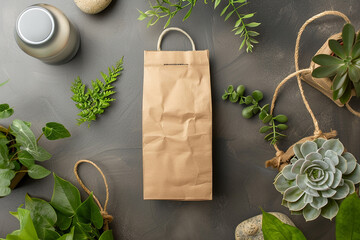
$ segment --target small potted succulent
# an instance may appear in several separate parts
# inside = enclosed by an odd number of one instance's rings
[[[343,144],[337,139],[331,139],[327,140],[320,138],[313,141],[307,141],[301,144],[296,144],[293,148],[295,155],[290,162],[276,177],[274,183],[276,189],[283,194],[283,200],[282,205],[286,206],[294,214],[302,214],[307,221],[315,220],[320,215],[331,220],[337,215],[341,201],[351,194],[355,192],[355,185],[360,183],[360,166],[354,156],[350,153],[345,151]]]
[[[79,190],[71,183],[59,177],[54,174],[54,188],[52,197],[50,202],[40,199],[31,197],[26,194],[24,207],[19,207],[17,212],[10,212],[20,221],[20,229],[8,234],[4,240],[12,240],[16,239],[37,240],[41,239],[48,240],[113,240],[113,235],[111,230],[105,229],[101,229],[106,225],[101,212],[98,206],[95,202],[92,194],[82,203]]]
[[[313,84],[326,88],[321,90],[330,97],[328,93],[331,92],[333,101],[340,100],[336,103],[342,106],[348,102],[352,96],[360,97],[360,45],[359,36],[356,35],[354,27],[349,23],[343,26],[342,34],[337,34],[331,37],[327,44],[323,46],[313,58],[311,68],[313,68],[312,75],[315,79]]]
[[[39,141],[43,135],[49,140],[55,140],[69,137],[71,136],[68,130],[60,123],[52,122],[47,123],[45,127],[42,128],[42,134],[37,139],[31,129],[31,123],[17,119],[16,118],[8,128],[0,126],[0,198],[9,195],[26,173],[33,179],[40,179],[48,176],[51,172],[40,165],[36,164],[36,161],[45,161],[51,159],[51,154],[38,144]],[[7,104],[0,104],[0,119],[8,118],[13,114],[14,110]]]

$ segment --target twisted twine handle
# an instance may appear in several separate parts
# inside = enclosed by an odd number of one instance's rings
[[[92,165],[98,170],[102,177],[104,181],[106,192],[106,198],[105,203],[103,208],[101,204],[97,197],[93,194],[93,197],[98,206],[99,206],[101,214],[104,220],[104,224],[103,229],[104,231],[109,230],[109,223],[113,220],[113,216],[109,215],[106,210],[107,208],[109,197],[109,190],[107,181],[105,176],[101,169],[93,162],[88,160],[80,160],[75,164],[74,169],[74,173],[76,177],[77,180],[86,193],[90,195],[91,191],[86,187],[80,178],[78,172],[78,166],[82,163],[88,163]]]
[[[333,15],[342,17],[348,24],[350,21],[347,16],[340,12],[336,11],[325,11],[312,17],[305,22],[300,29],[298,33],[296,41],[294,58],[295,62],[295,68],[296,72],[299,71],[299,65],[298,61],[299,55],[299,50],[300,40],[304,30],[310,23],[317,19],[327,15]],[[303,101],[313,121],[315,130],[313,135],[320,135],[321,133],[318,122],[304,94],[304,91],[302,86],[301,79],[299,74],[296,74],[298,84]]]

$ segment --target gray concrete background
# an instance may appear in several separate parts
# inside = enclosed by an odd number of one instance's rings
[[[111,226],[117,239],[180,239],[233,239],[235,227],[242,221],[260,213],[259,206],[268,211],[279,211],[290,215],[288,210],[280,205],[281,197],[272,184],[277,171],[264,168],[264,162],[273,157],[275,152],[257,131],[262,124],[257,119],[247,120],[241,117],[242,107],[221,101],[221,95],[228,84],[244,84],[250,91],[261,89],[266,96],[262,103],[270,102],[275,87],[285,76],[294,71],[293,52],[298,29],[310,17],[324,10],[338,10],[349,16],[356,27],[360,22],[359,11],[360,1],[337,0],[297,1],[293,0],[253,1],[240,11],[257,12],[253,20],[263,23],[256,30],[262,34],[257,38],[260,42],[251,55],[237,49],[241,41],[231,32],[235,19],[225,22],[218,9],[214,11],[199,0],[190,18],[185,22],[181,22],[181,15],[175,18],[170,25],[183,28],[192,36],[198,49],[209,49],[211,61],[214,131],[214,201],[203,202],[142,201],[141,113],[143,66],[143,50],[155,50],[157,39],[165,22],[160,22],[154,27],[146,28],[146,23],[137,21],[138,14],[136,9],[146,10],[149,2],[137,0],[115,0],[105,12],[94,16],[84,14],[70,1],[42,1],[58,7],[80,28],[82,43],[81,48],[75,59],[65,65],[57,66],[47,65],[26,55],[16,45],[13,35],[14,25],[17,16],[26,6],[39,2],[34,0],[2,0],[0,11],[0,80],[12,79],[9,83],[0,89],[0,103],[7,102],[15,109],[15,115],[9,120],[2,121],[1,125],[8,125],[12,119],[17,118],[32,122],[34,131],[38,135],[42,126],[49,121],[57,121],[65,124],[72,134],[71,139],[49,142],[41,139],[41,145],[53,154],[53,159],[42,164],[78,186],[72,171],[75,162],[80,159],[91,159],[99,165],[107,176],[110,186],[110,200],[108,210],[115,218]],[[100,76],[99,71],[105,71],[108,66],[114,64],[121,56],[125,56],[125,72],[116,84],[116,101],[97,122],[90,127],[76,125],[76,116],[78,112],[71,99],[70,85],[75,77],[80,76],[86,82]],[[338,108],[333,102],[314,89],[306,85],[304,89],[323,131],[334,129],[338,130],[340,138],[348,150],[360,158],[359,140],[360,120],[346,110]],[[287,131],[288,138],[279,146],[284,149],[299,139],[312,134],[313,130],[312,122],[302,103],[295,80],[287,84],[280,94],[276,112],[288,114],[290,127]],[[0,236],[4,237],[18,227],[18,221],[8,213],[24,203],[25,193],[49,200],[52,193],[53,182],[52,177],[37,181],[26,178],[10,196],[0,199]],[[341,31],[343,21],[336,17],[325,17],[311,25],[305,33],[301,43],[300,66],[307,67],[313,54],[331,34]],[[301,216],[289,216],[309,239],[324,240],[334,239],[335,223],[321,218],[307,224]],[[105,193],[100,175],[89,166],[83,165],[79,171],[85,182],[103,202]],[[171,33],[165,39],[163,49],[185,50],[191,47],[186,38],[177,33]]]

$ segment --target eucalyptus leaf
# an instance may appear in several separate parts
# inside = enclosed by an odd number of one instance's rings
[[[69,132],[62,124],[54,122],[48,122],[50,123],[46,123],[46,125],[42,130],[45,136],[48,140],[55,140],[70,137],[71,135]]]

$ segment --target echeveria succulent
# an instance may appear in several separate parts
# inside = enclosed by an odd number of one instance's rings
[[[295,154],[290,163],[276,176],[274,184],[276,189],[283,194],[283,205],[289,208],[295,214],[302,214],[307,221],[315,220],[320,214],[324,217],[330,219],[336,216],[339,209],[339,205],[342,200],[355,191],[355,184],[360,183],[360,166],[354,156],[350,152],[345,152],[343,144],[337,139],[333,139],[327,140],[320,138],[313,141],[308,141],[302,144],[296,144],[293,149]]]

